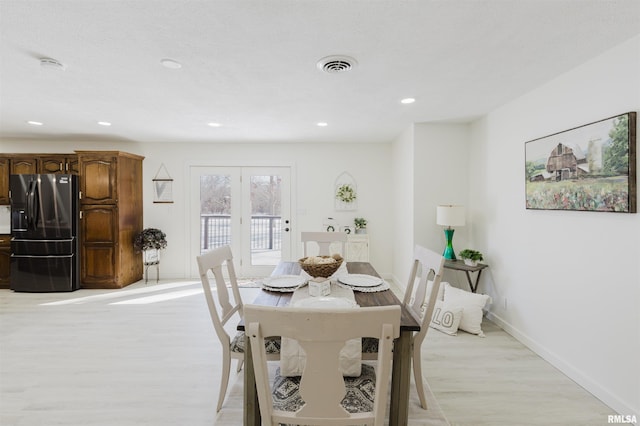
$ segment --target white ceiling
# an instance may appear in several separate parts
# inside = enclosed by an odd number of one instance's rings
[[[414,122],[465,122],[482,115],[640,33],[640,0],[529,1],[525,0],[368,0],[150,1],[92,0],[0,1],[0,138],[7,140],[38,139],[78,141],[203,142],[389,142]],[[358,65],[349,73],[327,74],[316,69],[317,60],[329,55],[347,55],[357,59]],[[65,70],[47,69],[39,65],[44,56],[63,62]],[[178,70],[167,69],[159,63],[162,58],[171,58],[184,65]],[[416,97],[415,104],[401,105],[400,98]],[[38,127],[27,124],[28,119],[45,123]],[[98,126],[97,121],[110,121],[111,127]],[[217,129],[207,125],[208,121],[222,123]],[[328,123],[327,128],[315,126],[320,120]]]

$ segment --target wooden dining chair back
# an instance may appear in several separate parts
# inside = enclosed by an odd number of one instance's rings
[[[339,253],[344,257],[345,255],[345,244],[347,240],[347,234],[343,232],[301,232],[301,240],[303,244],[303,253],[304,257],[311,255],[310,244],[308,243],[315,243],[318,247],[318,251],[317,255],[322,256],[328,256],[334,254],[335,252],[331,252],[337,245],[340,249]]]
[[[391,369],[393,339],[399,338],[400,314],[400,305],[352,309],[316,309],[288,307],[270,307],[254,305],[245,305],[245,326],[251,342],[256,385],[263,425],[293,424],[300,425],[345,425],[362,424],[380,426],[385,423],[385,413]],[[306,353],[306,364],[301,377],[282,377],[276,374],[272,389],[264,346],[265,338],[279,336],[296,339]],[[339,365],[339,353],[349,339],[364,337],[377,337],[380,342],[376,367],[362,364],[362,374],[358,377],[343,377]]]
[[[411,343],[412,347],[412,361],[415,384],[422,408],[427,410],[427,406],[422,375],[421,346],[429,329],[441,283],[445,260],[443,256],[423,247],[415,245],[414,254],[408,282],[403,300],[403,306],[420,322],[420,331],[413,334]],[[364,339],[362,343],[363,352],[361,357],[365,360],[375,358],[378,348],[378,342],[374,339]]]
[[[207,252],[196,258],[204,294],[216,334],[221,343],[223,356],[220,390],[216,410],[220,410],[223,403],[228,385],[231,359],[238,359],[237,371],[241,370],[244,358],[245,333],[241,332],[236,333],[233,338],[226,330],[230,327],[225,327],[233,317],[239,321],[243,316],[243,304],[233,263],[233,256],[230,246],[224,246]],[[279,359],[279,340],[270,340],[267,344],[272,359]],[[215,299],[212,290],[211,278],[215,284]]]

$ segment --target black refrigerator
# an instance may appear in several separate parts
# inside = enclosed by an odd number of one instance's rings
[[[10,176],[11,231],[10,286],[13,291],[32,292],[48,292],[73,291],[80,288],[79,265],[79,197],[77,176],[68,174],[22,174]]]

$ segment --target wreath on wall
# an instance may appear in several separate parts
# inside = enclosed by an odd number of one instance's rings
[[[336,198],[341,201],[345,203],[351,203],[355,201],[357,197],[355,190],[352,185],[348,184],[344,184],[339,186],[336,192]]]

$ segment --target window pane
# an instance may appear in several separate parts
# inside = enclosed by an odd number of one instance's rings
[[[211,249],[231,244],[231,176],[227,175],[203,175],[200,179],[200,242],[201,254]]]
[[[276,265],[281,259],[282,225],[281,227],[281,177],[276,175],[269,176],[251,176],[250,182],[251,194],[251,225],[250,229],[251,249],[251,265]]]

